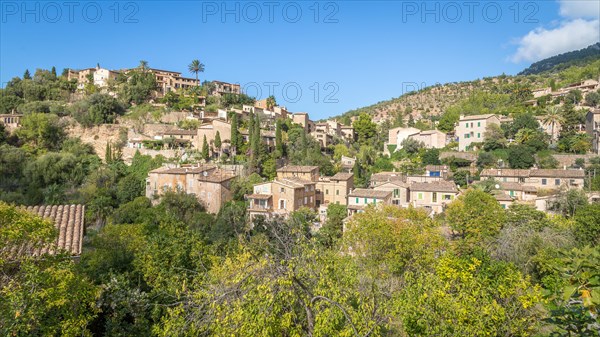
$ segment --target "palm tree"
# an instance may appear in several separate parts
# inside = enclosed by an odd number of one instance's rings
[[[266,99],[266,107],[268,111],[273,111],[274,106],[276,106],[276,100],[274,96],[272,95]]]
[[[144,72],[148,69],[148,61],[142,60],[141,60],[139,64],[139,68]]]
[[[558,106],[552,106],[547,109],[547,114],[543,117],[542,121],[544,125],[546,125],[550,124],[551,126],[551,142],[554,143],[557,137],[555,137],[555,129],[556,125],[560,125],[565,120],[560,111],[560,107]]]
[[[200,83],[198,79],[198,73],[200,72],[204,72],[205,69],[204,64],[202,64],[199,60],[195,59],[189,64],[188,68],[190,72],[195,74],[196,76],[196,81],[198,86],[200,86]]]

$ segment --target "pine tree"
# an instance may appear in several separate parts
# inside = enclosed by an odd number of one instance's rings
[[[202,158],[206,161],[208,161],[209,157],[209,149],[206,137],[206,135],[205,134],[203,139],[202,154]]]
[[[409,127],[414,127],[415,123],[414,119],[412,115],[413,114],[409,115],[408,126]]]
[[[31,79],[31,77],[30,73],[28,69],[26,69],[23,76],[23,79]]]
[[[51,73],[55,79],[57,77],[56,68],[53,66],[51,69]]]

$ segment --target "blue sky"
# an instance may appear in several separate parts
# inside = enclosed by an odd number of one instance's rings
[[[111,69],[135,67],[143,58],[153,67],[187,73],[187,64],[196,57],[207,66],[201,78],[239,83],[252,95],[267,96],[271,87],[279,104],[287,106],[289,111],[308,111],[313,119],[322,118],[398,96],[414,88],[432,84],[468,80],[505,73],[515,74],[535,61],[558,53],[581,48],[600,40],[600,1],[469,1],[372,1],[278,2],[262,1],[252,2],[192,1],[172,2],[148,1],[110,2],[13,2],[2,0],[0,12],[0,81],[4,83],[28,69],[32,72],[37,68],[85,68],[99,65]]]

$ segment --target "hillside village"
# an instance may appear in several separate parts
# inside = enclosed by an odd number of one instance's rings
[[[222,335],[233,335],[250,310],[241,305],[248,295],[258,299],[282,296],[277,302],[297,298],[296,306],[310,311],[320,295],[304,293],[331,270],[324,268],[316,274],[300,269],[331,258],[340,269],[353,258],[370,267],[354,266],[337,274],[348,278],[347,289],[355,286],[358,299],[363,293],[361,269],[381,276],[381,289],[374,290],[389,311],[397,305],[385,296],[401,296],[407,311],[397,325],[385,323],[392,314],[372,310],[363,331],[373,324],[384,326],[394,333],[411,327],[413,303],[426,300],[419,290],[407,293],[397,289],[400,274],[435,262],[441,253],[452,249],[462,261],[471,261],[470,270],[490,256],[506,262],[500,282],[512,282],[506,306],[517,305],[516,316],[502,316],[507,323],[522,315],[528,323],[511,329],[507,335],[527,335],[542,317],[555,314],[543,307],[539,282],[549,289],[558,276],[547,271],[566,247],[598,245],[597,207],[600,203],[600,59],[535,75],[505,76],[425,88],[392,101],[318,121],[311,119],[311,112],[290,111],[273,96],[255,99],[234,82],[199,80],[205,66],[195,59],[188,67],[190,78],[178,71],[153,68],[144,60],[136,67],[115,70],[97,66],[78,70],[36,69],[10,81],[0,94],[0,210],[9,219],[19,216],[35,226],[55,229],[44,241],[18,237],[0,251],[0,266],[4,262],[63,253],[81,263],[74,275],[102,287],[101,296],[127,296],[118,304],[111,298],[85,305],[95,316],[80,327],[105,333],[135,331],[132,335],[148,335],[154,330],[170,336],[170,326],[161,324],[166,319],[179,329],[210,334],[220,328],[204,322],[219,317],[224,320]],[[521,236],[527,238],[526,258],[510,260]],[[473,298],[473,303],[486,305],[488,310],[497,310],[497,299]],[[266,294],[256,282],[280,277]],[[523,220],[540,227],[523,234]],[[212,305],[205,309],[197,303],[207,298]],[[150,313],[153,301],[165,306]],[[484,276],[486,283],[493,283],[493,272]],[[361,306],[347,305],[363,315]],[[345,296],[329,295],[343,303]],[[308,332],[315,324],[308,316]],[[229,317],[232,309],[242,318]],[[279,292],[290,284],[293,291]],[[344,323],[345,313],[335,318]],[[383,266],[380,262],[402,260]],[[562,284],[551,291],[562,292]],[[292,324],[278,321],[272,326]],[[83,293],[93,296],[91,287]]]
[[[472,184],[492,184],[496,198],[504,209],[513,203],[528,203],[543,211],[552,212],[553,197],[570,189],[589,190],[600,182],[592,172],[585,170],[586,166],[599,165],[600,135],[599,82],[595,79],[586,79],[555,90],[550,87],[529,89],[522,102],[525,107],[552,109],[552,114],[538,115],[524,113],[516,115],[489,114],[461,115],[449,132],[427,128],[436,124],[428,124],[410,114],[399,123],[409,125],[389,128],[387,139],[377,139],[376,132],[383,131],[382,124],[389,123],[366,115],[352,116],[346,126],[336,119],[314,123],[307,112],[290,112],[283,106],[277,105],[274,96],[257,101],[243,95],[239,84],[215,81],[201,83],[198,79],[184,77],[180,72],[149,68],[143,60],[139,68],[111,71],[100,67],[78,70],[66,69],[62,77],[74,88],[69,96],[81,98],[91,95],[103,95],[116,100],[119,96],[119,76],[147,75],[156,83],[147,94],[147,101],[133,107],[110,124],[100,123],[88,128],[66,116],[70,135],[92,143],[96,153],[108,160],[123,160],[127,163],[139,155],[163,158],[163,167],[151,170],[145,180],[145,196],[155,201],[166,191],[178,191],[195,195],[210,213],[218,214],[222,206],[235,198],[231,186],[234,179],[261,178],[244,197],[250,219],[257,215],[286,217],[304,207],[319,213],[319,222],[325,222],[329,204],[345,205],[348,216],[360,212],[369,204],[384,204],[425,208],[432,215],[443,213],[444,207]],[[518,164],[510,161],[518,156],[494,156],[487,149],[515,148],[537,142],[556,147],[563,132],[571,132],[586,142],[576,154],[545,154],[547,159],[533,157],[536,151],[523,155]],[[310,138],[322,153],[317,165],[303,165],[306,158],[298,160],[284,154],[296,145],[289,142],[293,135],[303,148]],[[13,108],[10,112],[0,115],[0,119],[8,132],[18,132],[24,114]],[[383,154],[389,159],[381,161],[375,169],[366,166],[368,151],[379,151],[377,142],[383,143]],[[552,115],[566,108],[583,116],[570,125],[564,117]],[[427,159],[413,165],[406,163],[407,158],[418,155]],[[499,134],[510,129],[519,131],[507,138]],[[182,108],[172,102],[186,100],[188,105]],[[591,191],[588,195],[591,202],[599,197]],[[241,103],[225,105],[220,100],[230,100]]]

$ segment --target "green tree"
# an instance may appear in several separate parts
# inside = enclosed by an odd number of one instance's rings
[[[231,157],[234,157],[237,153],[238,148],[241,144],[238,143],[239,134],[238,125],[238,118],[237,113],[233,112],[231,118],[231,133],[230,137],[231,145],[231,149],[233,156]]]
[[[221,149],[222,143],[220,133],[221,132],[217,131],[215,136],[214,145],[217,150],[220,158],[221,151]]]
[[[551,142],[554,143],[558,137],[557,136],[555,131],[557,130],[557,126],[563,124],[565,120],[563,116],[561,115],[559,106],[551,106],[546,110],[546,114],[543,116],[542,121],[544,125],[551,125]]]
[[[64,128],[59,121],[58,116],[52,114],[34,113],[24,116],[21,120],[21,127],[16,131],[16,135],[35,149],[46,149],[51,150],[60,148],[62,142],[66,136]]]
[[[279,118],[276,122],[275,144],[276,146],[275,159],[277,159],[281,158],[284,154],[284,147],[282,133],[282,124]]]
[[[460,113],[457,111],[447,111],[442,114],[442,115],[437,125],[437,127],[440,131],[448,133],[454,130],[456,124],[460,118]]]
[[[600,106],[600,92],[590,92],[586,95],[585,100],[585,104],[588,106],[592,107],[596,107]]]
[[[191,73],[195,74],[196,78],[196,83],[197,81],[199,87],[200,83],[198,77],[198,73],[200,72],[204,72],[205,68],[204,64],[202,64],[199,60],[195,59],[188,65],[188,69],[190,72]]]
[[[29,71],[27,68],[24,73],[23,78],[25,80],[31,80],[31,76]]]
[[[588,205],[588,199],[586,194],[584,191],[575,189],[561,189],[549,206],[550,209],[561,213],[567,217],[573,217],[579,209],[581,209]]]
[[[272,95],[270,95],[266,100],[266,109],[270,111],[273,111],[273,108],[277,105],[275,97]]]
[[[504,148],[507,146],[507,141],[504,135],[504,133],[500,126],[496,124],[490,124],[486,127],[486,131],[484,133],[485,140],[482,148],[486,151],[491,151]]]
[[[600,245],[600,204],[589,204],[591,205],[586,205],[575,210],[574,221],[575,219],[574,233],[578,241],[582,245],[588,245],[595,246]]]
[[[358,138],[358,143],[361,145],[367,145],[371,144],[371,141],[375,138],[377,131],[377,124],[373,123],[371,118],[367,113],[362,113],[358,118],[358,119],[354,121],[353,126]]]
[[[60,254],[53,256],[44,254],[41,259],[30,256],[20,256],[18,263],[10,262],[6,254],[12,251],[4,249],[0,253],[0,268],[3,272],[0,278],[0,334],[7,336],[29,336],[33,335],[48,336],[73,336],[92,335],[87,328],[97,313],[95,305],[97,290],[87,279],[75,272],[75,263],[67,256]],[[57,233],[52,223],[28,212],[0,202],[0,239],[5,247],[20,247],[25,244],[31,249],[41,249],[55,242]]]
[[[446,220],[455,235],[463,241],[467,248],[481,244],[486,240],[491,238],[497,235],[505,220],[505,213],[499,204],[492,195],[476,189],[469,189],[467,192],[457,198],[456,200],[449,204],[446,210]]]
[[[202,149],[202,158],[206,161],[210,160],[209,159],[209,147],[207,141],[206,135],[204,135]]]
[[[423,166],[424,165],[441,165],[441,162],[439,158],[440,151],[436,148],[430,148],[432,149],[427,149],[423,154],[421,159],[422,159]]]
[[[541,291],[509,263],[485,260],[473,257],[458,257],[447,254],[433,261],[431,269],[411,271],[403,278],[405,287],[393,295],[396,306],[396,315],[401,322],[407,336],[477,336],[488,335],[525,336],[535,334],[541,315],[536,307],[542,300]]]
[[[535,159],[533,155],[534,154],[534,150],[528,146],[524,145],[517,145],[509,147],[508,152],[509,153],[508,160],[510,167],[514,169],[528,169],[532,167],[535,163]]]
[[[327,217],[325,222],[316,234],[316,238],[318,242],[322,245],[326,247],[332,247],[342,238],[343,230],[343,221],[347,216],[347,208],[345,205],[333,204],[333,203],[328,205],[327,210]]]

